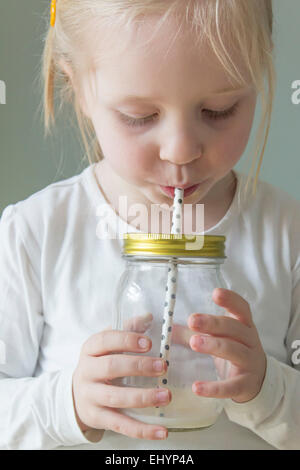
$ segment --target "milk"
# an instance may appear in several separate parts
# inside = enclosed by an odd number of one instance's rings
[[[212,398],[198,396],[192,391],[191,387],[182,388],[168,387],[172,394],[172,398],[170,402],[167,406],[162,406],[158,409],[155,407],[123,409],[121,410],[126,415],[146,423],[161,425],[173,430],[180,430],[202,428],[210,426],[215,423],[223,408],[223,400]],[[158,416],[164,412],[164,416]]]

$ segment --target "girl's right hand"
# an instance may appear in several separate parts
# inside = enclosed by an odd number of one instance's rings
[[[104,430],[111,430],[133,438],[154,440],[165,439],[168,435],[167,428],[157,425],[147,424],[124,415],[119,409],[126,408],[137,408],[165,406],[171,401],[171,392],[167,389],[161,389],[129,388],[116,386],[111,384],[112,379],[128,376],[162,376],[166,371],[166,362],[159,358],[146,356],[117,354],[123,352],[141,353],[150,351],[152,345],[151,340],[147,337],[135,332],[112,330],[107,330],[91,336],[84,344],[81,350],[79,361],[73,375],[73,398],[77,421],[82,431],[93,429]]]

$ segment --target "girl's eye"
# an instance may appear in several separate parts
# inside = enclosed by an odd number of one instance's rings
[[[155,114],[151,116],[140,118],[132,118],[129,116],[120,113],[120,117],[123,122],[124,122],[129,126],[136,127],[145,125],[152,121],[156,118],[157,114]]]
[[[234,115],[236,112],[238,105],[238,103],[236,103],[230,108],[226,109],[222,111],[215,111],[207,109],[203,109],[202,112],[207,114],[208,118],[212,120],[226,119]]]
[[[202,112],[205,113],[210,120],[223,120],[228,118],[234,115],[238,107],[238,103],[236,103],[230,108],[226,109],[222,111],[216,111],[207,109],[203,109]],[[153,115],[142,118],[132,118],[129,116],[120,113],[120,117],[122,121],[126,123],[128,126],[135,127],[143,126],[155,120],[157,116],[157,113]]]

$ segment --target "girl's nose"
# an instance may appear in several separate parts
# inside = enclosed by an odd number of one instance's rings
[[[199,128],[197,133],[197,131],[190,129],[186,129],[174,132],[167,135],[164,140],[160,147],[160,159],[169,161],[175,164],[187,164],[201,157],[203,153],[203,147],[200,139]]]

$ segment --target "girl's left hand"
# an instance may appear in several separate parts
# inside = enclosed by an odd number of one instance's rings
[[[193,350],[227,360],[231,363],[228,376],[225,380],[208,382],[194,382],[192,389],[198,395],[207,397],[224,398],[230,398],[234,401],[240,403],[246,402],[254,398],[259,392],[262,386],[266,370],[266,355],[261,344],[257,330],[253,322],[249,304],[243,297],[228,289],[218,288],[213,291],[213,302],[227,310],[228,315],[221,316],[193,313],[188,320],[188,326],[192,330],[205,335],[197,334],[192,335],[189,341],[190,346]]]

